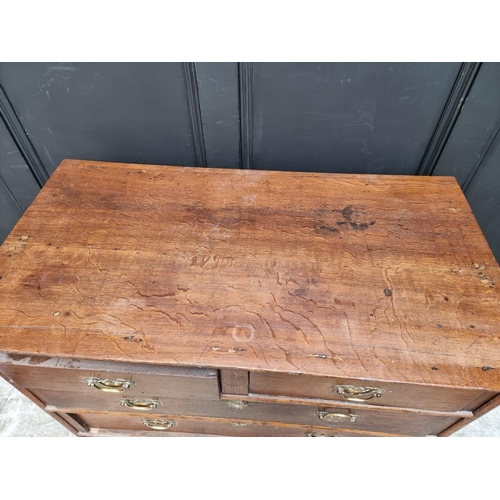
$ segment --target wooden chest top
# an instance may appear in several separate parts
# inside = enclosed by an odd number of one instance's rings
[[[448,177],[429,177],[323,174],[172,167],[64,160],[0,249],[0,352],[204,367],[225,367],[500,390],[499,268],[455,179]]]

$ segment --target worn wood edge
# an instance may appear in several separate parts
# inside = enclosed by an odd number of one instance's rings
[[[500,268],[500,266],[496,259],[486,238],[483,231],[479,225],[473,211],[469,201],[466,196],[466,188],[461,187],[455,177],[454,179],[456,184],[460,190],[457,194],[461,199],[464,208],[467,208],[472,215],[475,223],[478,229],[475,235],[475,239],[478,244],[481,239],[481,245],[486,248],[494,264],[496,264],[497,268]],[[495,133],[495,137],[500,131],[500,119],[498,122],[498,128]],[[477,169],[474,174],[477,173]]]
[[[168,432],[162,431],[128,431],[112,430],[100,428],[91,428],[86,432],[78,432],[76,436],[81,437],[153,437],[172,437],[170,438],[179,437],[225,437],[220,435],[192,433],[179,433],[168,430]]]
[[[11,379],[1,372],[0,371],[0,376],[7,382],[36,405],[50,416],[60,424],[64,426],[69,431],[76,435],[78,432],[78,430],[56,413],[50,413],[46,411],[46,405],[27,389],[22,387],[17,384]]]
[[[25,355],[9,352],[0,352],[0,370],[2,365],[15,366],[19,366],[66,370],[85,371],[98,371],[132,373],[148,375],[203,378],[211,379],[218,378],[218,369],[209,369],[198,366],[185,366],[163,365],[151,363],[141,363],[121,361],[77,359],[71,358],[61,358],[35,354]]]
[[[207,363],[187,362],[181,363],[168,359],[151,361],[146,359],[123,359],[116,355],[102,356],[90,357],[91,356],[78,357],[77,361],[81,362],[85,361],[94,362],[117,363],[158,367],[211,370],[216,373],[221,369],[249,371],[263,373],[275,373],[297,375],[305,375],[313,377],[327,377],[342,379],[355,379],[366,382],[399,383],[417,386],[436,387],[451,389],[461,389],[473,391],[500,391],[500,383],[485,384],[486,380],[481,380],[481,384],[467,385],[460,384],[414,381],[401,378],[370,378],[355,373],[347,375],[342,373],[332,371],[327,373],[318,371],[304,373],[300,371],[293,372],[288,369],[272,369],[258,368],[245,364],[226,364],[225,360],[221,363]],[[29,350],[9,349],[7,353],[27,357],[33,357],[54,358],[68,360],[74,360],[77,358],[67,358],[58,353],[45,350],[41,352],[34,352]],[[471,365],[471,369],[480,370],[482,368]],[[398,349],[384,349],[388,351],[401,351]],[[425,352],[415,351],[419,354],[426,354]],[[211,376],[207,378],[214,378],[219,375]]]
[[[59,170],[77,168],[105,167],[119,169],[125,166],[129,169],[146,170],[162,169],[166,168],[179,171],[186,171],[203,174],[211,176],[215,173],[221,175],[236,172],[241,176],[249,176],[250,178],[256,176],[277,175],[285,179],[290,177],[315,179],[324,178],[347,180],[347,179],[370,180],[376,180],[380,181],[389,180],[389,181],[410,179],[413,184],[447,184],[452,183],[459,187],[455,177],[450,175],[436,176],[422,176],[390,174],[366,174],[344,173],[308,172],[294,171],[238,169],[234,168],[214,167],[203,167],[183,166],[168,164],[156,164],[124,163],[104,161],[87,160],[83,160],[71,158],[65,158],[59,165],[51,176],[46,185],[48,187],[58,183],[57,178],[54,179],[54,174]]]
[[[472,416],[474,412],[486,402],[490,400],[495,396],[494,391],[482,391],[477,397],[470,401],[460,409],[460,411],[469,412]],[[488,398],[485,399],[485,393],[490,393]],[[470,417],[464,417],[469,419]]]
[[[500,393],[491,399],[476,410],[471,417],[462,419],[449,427],[439,434],[438,437],[445,437],[450,436],[457,431],[500,405]]]
[[[302,424],[289,423],[264,420],[257,420],[241,418],[225,418],[196,416],[182,415],[182,416],[165,413],[134,412],[134,413],[126,411],[122,412],[91,410],[83,408],[66,408],[51,406],[51,411],[82,415],[104,415],[112,417],[127,417],[144,418],[167,419],[186,421],[195,421],[228,424],[237,422],[252,425],[277,427],[292,428],[307,428],[332,431],[334,429],[339,431],[350,432],[358,434],[364,434],[369,433],[374,435],[391,436],[401,435],[399,434],[382,433],[374,431],[363,431],[356,429],[317,425],[315,424],[309,426]]]
[[[220,400],[232,400],[237,399],[249,402],[279,404],[288,404],[309,406],[332,407],[340,407],[352,409],[373,410],[379,410],[397,413],[406,413],[419,414],[431,416],[454,417],[470,418],[473,414],[469,411],[445,412],[447,411],[427,410],[403,407],[392,407],[379,405],[375,405],[342,401],[319,399],[308,399],[295,397],[281,396],[269,396],[249,393],[248,396],[244,395],[240,395],[220,394]]]
[[[90,427],[85,424],[84,423],[79,421],[78,417],[75,415],[68,414],[62,413],[55,413],[58,416],[64,420],[65,420],[76,429],[77,432],[86,432],[90,430]],[[50,411],[46,408],[45,409],[46,411]],[[52,414],[50,415],[54,415],[54,413],[50,413]]]
[[[239,438],[252,438],[252,436],[223,435],[217,434],[182,433],[169,430],[167,431],[153,431],[115,430],[100,428],[90,428],[89,432],[79,432],[76,436],[83,437],[173,437],[192,437]],[[363,438],[379,437],[394,438],[401,437],[410,438],[414,436],[410,436],[395,434],[386,434],[360,433],[359,435],[353,436],[333,436],[339,438],[344,438],[357,437]],[[293,438],[305,437],[303,436],[276,436],[274,437]],[[304,430],[315,429],[311,427],[304,427]],[[352,432],[350,429],[348,432]]]

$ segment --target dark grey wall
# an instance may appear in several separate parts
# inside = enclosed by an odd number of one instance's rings
[[[0,119],[0,244],[5,238],[28,207],[38,192],[39,187],[34,178],[26,163],[4,123]]]
[[[255,168],[308,171],[405,174],[415,174],[434,131],[460,68],[459,63],[399,64],[376,64],[348,63],[330,64],[295,63],[291,64],[253,64],[253,164]]]
[[[497,131],[500,124],[500,63],[484,63],[472,86],[467,99],[462,106],[460,115],[453,129],[452,133],[434,170],[434,175],[448,175],[455,176],[463,188],[468,184],[483,160],[487,149],[487,145]]]
[[[479,72],[462,107],[460,114],[433,173],[435,175],[450,175],[456,177],[462,188],[487,240],[495,254],[498,263],[500,260],[500,97],[500,63],[483,63]]]
[[[166,157],[174,164],[197,165],[191,126],[184,72],[181,64],[123,64],[89,63],[85,64],[57,63],[35,63],[31,64],[0,64],[0,82],[49,175],[64,158],[72,157],[108,161],[147,163],[163,163]]]
[[[196,63],[196,75],[203,129],[203,134],[206,152],[207,167],[215,167],[240,168],[240,131],[238,81],[238,63]]]
[[[333,172],[456,176],[498,260],[500,256],[500,147],[499,143],[500,113],[500,63],[103,63],[1,63],[0,71],[0,243],[4,239],[47,179],[63,158],[72,158],[194,166]]]

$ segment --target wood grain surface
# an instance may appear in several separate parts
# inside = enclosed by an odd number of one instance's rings
[[[57,169],[0,249],[0,351],[77,358],[270,371],[500,390],[499,269],[461,191],[454,178],[323,174],[152,166],[66,160]]]

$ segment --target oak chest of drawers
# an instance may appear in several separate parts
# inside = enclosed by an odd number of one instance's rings
[[[500,403],[499,268],[454,178],[269,172],[140,165],[64,160],[0,249],[0,374],[77,435],[351,436],[448,435]]]

